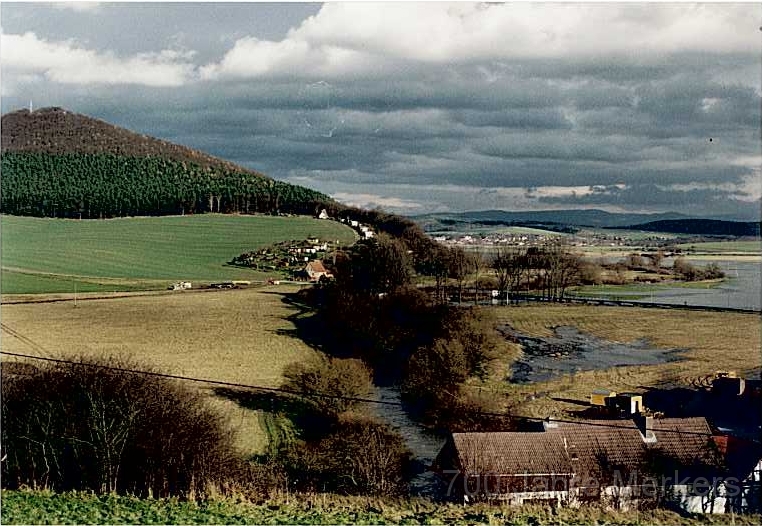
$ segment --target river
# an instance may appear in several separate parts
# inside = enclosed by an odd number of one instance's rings
[[[429,431],[420,424],[411,419],[401,405],[401,399],[399,390],[393,387],[375,387],[375,400],[396,404],[372,404],[376,416],[399,432],[412,454],[414,462],[415,474],[410,483],[410,491],[412,495],[432,497],[436,498],[442,494],[442,483],[436,474],[428,470],[434,461],[445,442],[445,438]]]

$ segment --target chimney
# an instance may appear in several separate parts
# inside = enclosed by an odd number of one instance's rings
[[[653,416],[646,416],[642,414],[637,414],[633,419],[640,433],[642,438],[645,443],[655,443],[657,440],[653,430]]]
[[[559,428],[558,427],[558,423],[552,420],[548,417],[543,422],[543,428],[545,432],[549,429]]]

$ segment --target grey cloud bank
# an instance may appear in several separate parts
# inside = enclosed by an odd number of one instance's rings
[[[497,208],[522,209],[589,207],[618,210],[760,217],[760,144],[761,6],[753,4],[434,4],[430,3],[228,4],[102,4],[86,11],[61,10],[49,5],[2,3],[2,111],[53,104],[212,153],[281,178],[329,193],[342,201],[404,213]]]

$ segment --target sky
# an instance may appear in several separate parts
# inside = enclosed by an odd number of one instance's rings
[[[1,3],[0,8],[0,102],[3,113],[29,107],[58,106],[219,156],[279,179],[323,191],[344,203],[409,215],[491,209],[520,210],[595,208],[616,212],[678,212],[693,215],[759,219],[762,190],[761,88],[762,76],[762,4],[528,3],[483,4],[466,2],[232,3]]]

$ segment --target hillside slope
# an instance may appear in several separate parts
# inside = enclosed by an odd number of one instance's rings
[[[18,152],[43,153],[52,155],[75,154],[108,154],[132,157],[158,157],[195,164],[205,168],[220,168],[247,173],[264,177],[263,174],[238,166],[232,163],[186,147],[130,131],[98,119],[75,113],[59,107],[38,109],[31,113],[27,110],[21,110],[2,115],[2,152]]]
[[[105,122],[59,108],[48,108],[30,112],[24,109],[2,116],[2,195],[0,213],[49,217],[97,218],[142,215],[164,215],[211,212],[244,213],[289,213],[312,214],[320,205],[331,201],[329,197],[316,191],[274,180],[256,172],[192,149],[129,131]]]

